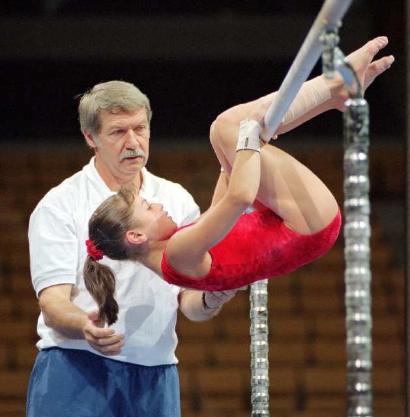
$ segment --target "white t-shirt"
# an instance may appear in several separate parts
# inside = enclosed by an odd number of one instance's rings
[[[114,194],[107,186],[97,172],[93,157],[89,164],[46,194],[31,214],[29,226],[30,265],[33,285],[37,295],[44,288],[58,284],[73,284],[72,302],[85,311],[92,311],[98,308],[86,289],[83,278],[83,268],[86,257],[86,247],[85,242],[88,237],[88,221],[94,211],[105,199]],[[119,306],[118,320],[112,327],[118,333],[125,334],[125,344],[120,355],[109,357],[117,360],[149,366],[176,363],[175,350],[177,343],[175,328],[178,305],[179,287],[168,284],[154,273],[140,264],[130,261],[114,261],[104,258],[101,262],[111,266],[117,278],[116,285],[116,296]],[[140,195],[150,202],[160,202],[179,226],[193,221],[199,214],[199,210],[190,194],[180,185],[155,176],[143,168],[143,181]],[[40,349],[56,346],[64,348],[85,349],[97,354],[84,339],[70,339],[45,325],[43,315],[40,313],[37,329],[40,339],[36,345]]]

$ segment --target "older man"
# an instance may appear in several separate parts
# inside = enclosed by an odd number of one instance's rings
[[[149,154],[151,108],[148,98],[134,85],[120,81],[111,81],[95,86],[82,97],[79,107],[81,129],[88,145],[95,151],[95,155],[84,168],[53,189],[41,200],[30,218],[29,235],[32,280],[41,308],[38,324],[39,341],[37,346],[40,350],[31,376],[27,406],[27,416],[45,417],[82,416],[179,416],[179,389],[175,352],[177,341],[175,326],[178,306],[184,315],[190,319],[199,321],[211,318],[235,293],[206,293],[180,289],[165,283],[151,271],[140,265],[129,262],[108,262],[118,275],[117,294],[120,311],[117,323],[111,327],[104,327],[97,316],[95,304],[85,288],[82,273],[86,252],[88,220],[97,206],[124,184],[133,182],[147,200],[160,202],[179,225],[191,222],[199,215],[199,210],[190,194],[179,185],[153,175],[144,168]]]

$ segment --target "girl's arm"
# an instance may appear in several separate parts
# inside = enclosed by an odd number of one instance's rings
[[[259,134],[261,129],[258,122],[251,120],[241,124],[236,155],[233,165],[229,183],[224,196],[201,217],[196,224],[184,229],[172,236],[167,245],[167,258],[169,263],[180,272],[201,275],[208,255],[208,250],[217,244],[229,232],[245,209],[252,205],[256,197],[260,181],[260,143]]]
[[[216,184],[215,187],[211,203],[211,207],[212,207],[220,201],[222,197],[226,194],[229,182],[229,180],[227,174],[223,171],[221,171]]]

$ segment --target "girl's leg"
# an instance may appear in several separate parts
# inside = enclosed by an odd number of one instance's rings
[[[261,155],[261,182],[257,200],[272,210],[284,219],[285,223],[299,233],[306,234],[314,233],[326,227],[334,218],[338,209],[336,201],[330,192],[320,179],[302,164],[292,157],[274,146],[267,145],[262,148]],[[249,115],[260,102],[256,101],[235,107],[223,113],[211,127],[211,142],[218,158],[225,171],[229,176],[234,158],[239,125],[239,121]],[[387,45],[387,38],[381,37],[374,39],[350,55],[349,60],[358,73],[365,88],[380,74],[388,68],[395,59],[391,56],[382,58],[372,62],[374,55]],[[338,96],[343,103],[343,92],[341,86],[332,106],[342,108],[337,98]]]
[[[258,193],[257,200],[280,216],[291,229],[303,234],[310,234],[319,231],[328,225],[334,218],[338,210],[337,202],[331,193],[321,180],[306,167],[291,156],[283,151],[271,145],[265,145],[261,151],[261,183]],[[229,175],[235,155],[236,140],[225,135],[222,141],[216,133],[211,136],[211,141],[218,158],[227,174]]]

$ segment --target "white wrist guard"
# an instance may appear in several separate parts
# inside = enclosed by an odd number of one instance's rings
[[[202,301],[203,307],[205,311],[213,310],[217,310],[222,307],[223,302],[222,304],[219,300],[210,300],[210,297],[208,292],[203,292],[202,295]]]
[[[261,130],[260,124],[257,121],[245,119],[240,122],[240,126],[238,139],[237,144],[236,151],[243,150],[252,150],[260,153],[260,139],[259,135]]]

